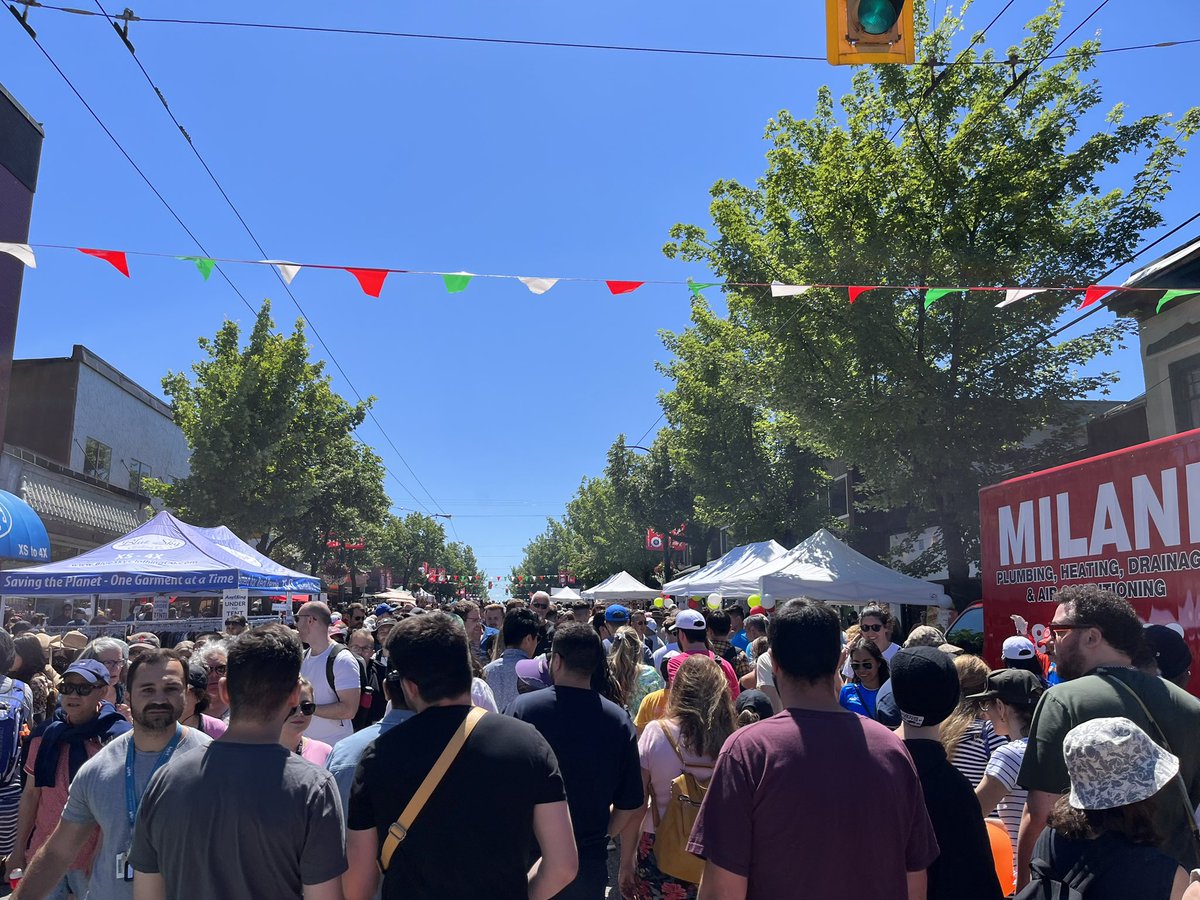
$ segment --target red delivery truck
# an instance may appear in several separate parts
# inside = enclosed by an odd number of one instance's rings
[[[1200,428],[1006,481],[980,490],[981,564],[986,658],[996,666],[1003,639],[1015,633],[1011,616],[1018,613],[1028,621],[1035,641],[1043,636],[1056,608],[1055,593],[1066,585],[1095,584],[1129,600],[1145,623],[1180,626],[1197,662],[1188,690],[1200,695],[1200,500]]]

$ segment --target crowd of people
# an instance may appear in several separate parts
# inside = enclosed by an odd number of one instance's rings
[[[1192,655],[1177,630],[1142,624],[1128,602],[1091,586],[1060,590],[1051,624],[1038,641],[1018,619],[997,670],[953,644],[934,626],[916,626],[905,638],[887,607],[867,605],[849,628],[827,604],[803,599],[763,608],[573,603],[558,607],[547,594],[498,603],[301,605],[292,621],[253,626],[236,616],[215,632],[172,643],[149,631],[90,639],[78,630],[52,636],[17,620],[0,633],[0,852],[18,900],[155,898],[534,898],[659,900],[769,898],[919,900],[1057,897],[1199,900],[1200,832],[1200,702],[1186,691]]]

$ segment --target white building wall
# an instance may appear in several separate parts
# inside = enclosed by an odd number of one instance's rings
[[[1181,298],[1158,314],[1147,318],[1139,323],[1139,337],[1146,391],[1146,405],[1149,436],[1151,440],[1175,434],[1182,429],[1175,423],[1172,388],[1169,376],[1170,364],[1200,353],[1200,302],[1191,302],[1189,298]],[[1180,342],[1174,346],[1148,356],[1147,349],[1179,329],[1189,326],[1197,330],[1197,336]]]
[[[89,436],[107,445],[113,450],[108,483],[127,489],[130,487],[130,466],[137,460],[150,466],[154,477],[170,481],[187,475],[189,451],[185,438],[172,419],[133,393],[86,365],[81,365],[74,418],[70,466],[74,471],[84,472],[84,450]]]

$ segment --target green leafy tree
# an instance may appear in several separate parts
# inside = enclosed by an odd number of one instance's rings
[[[403,517],[388,515],[382,524],[376,527],[369,536],[368,545],[374,563],[391,569],[394,584],[410,589],[427,588],[426,577],[419,571],[425,563],[434,566],[438,565],[444,551],[446,536],[443,525],[431,516],[415,512]]]
[[[224,524],[239,534],[256,540],[260,552],[294,556],[315,571],[325,555],[325,534],[363,528],[381,519],[387,507],[382,464],[377,455],[355,438],[353,432],[362,422],[371,401],[351,405],[334,391],[321,363],[311,361],[301,321],[289,337],[276,332],[268,303],[264,302],[244,347],[238,325],[227,320],[213,339],[201,338],[199,344],[207,357],[193,364],[191,376],[170,372],[163,380],[163,389],[173,403],[176,419],[191,447],[190,474],[172,484],[156,482],[150,488],[184,518],[205,525]]]
[[[752,283],[972,286],[1086,285],[1133,255],[1142,233],[1162,223],[1158,209],[1183,154],[1182,142],[1200,126],[1200,113],[1192,109],[1175,122],[1165,113],[1127,120],[1119,104],[1100,121],[1101,87],[1090,75],[1100,43],[1088,40],[1050,64],[1063,6],[1057,2],[1027,25],[1027,36],[1011,51],[1017,67],[972,64],[997,61],[992,50],[968,49],[960,64],[941,69],[932,88],[929,67],[878,66],[856,71],[852,92],[836,103],[828,87],[819,91],[813,116],[803,120],[783,111],[767,126],[767,170],[753,186],[722,180],[712,188],[713,235],[697,225],[676,225],[666,255],[706,263],[728,281]],[[730,322],[746,335],[741,347],[770,409],[792,418],[825,449],[861,471],[869,502],[890,509],[912,509],[912,528],[938,525],[952,593],[963,596],[978,535],[977,490],[1011,466],[1027,434],[1071,423],[1069,400],[1105,391],[1115,374],[1082,375],[1083,367],[1119,344],[1126,326],[1116,323],[1052,345],[1053,324],[1080,294],[1054,290],[997,311],[995,294],[950,294],[925,308],[921,292],[885,286],[848,303],[845,289],[813,289],[799,297],[773,298],[767,288],[732,288],[727,295]],[[955,59],[952,41],[962,22],[949,13],[934,27],[919,25],[921,62]],[[1130,164],[1124,181],[1111,168],[1120,161]],[[700,327],[707,312],[700,303],[695,320]]]
[[[722,523],[738,543],[776,538],[790,547],[825,523],[827,513],[824,489],[828,479],[822,466],[822,455],[800,428],[794,416],[771,409],[765,401],[758,375],[745,351],[746,340],[733,323],[714,314],[701,300],[693,311],[694,326],[681,334],[664,334],[664,340],[674,359],[660,368],[675,384],[661,399],[674,435],[674,457],[694,487],[696,514],[704,521]]]

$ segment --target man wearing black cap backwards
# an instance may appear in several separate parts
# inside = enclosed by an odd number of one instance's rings
[[[929,814],[941,853],[929,869],[928,900],[955,900],[968,897],[974,900],[1000,900],[1003,896],[995,871],[989,841],[982,813],[970,781],[950,764],[940,740],[940,725],[958,705],[960,694],[959,676],[949,655],[933,647],[916,647],[899,650],[890,662],[893,693],[902,721],[898,732],[915,763]]]
[[[900,900],[926,897],[926,871],[938,852],[913,764],[897,737],[883,725],[843,709],[837,701],[841,627],[836,614],[825,603],[794,599],[771,618],[769,633],[774,679],[785,711],[733,733],[721,752],[687,849],[707,860],[698,896],[703,900],[743,900],[747,897],[852,897],[856,900]],[[867,857],[848,851],[846,835],[861,831],[866,813],[871,837]],[[868,805],[845,801],[846,773],[852,773],[855,796],[871,798]],[[960,898],[978,899],[965,891]]]

